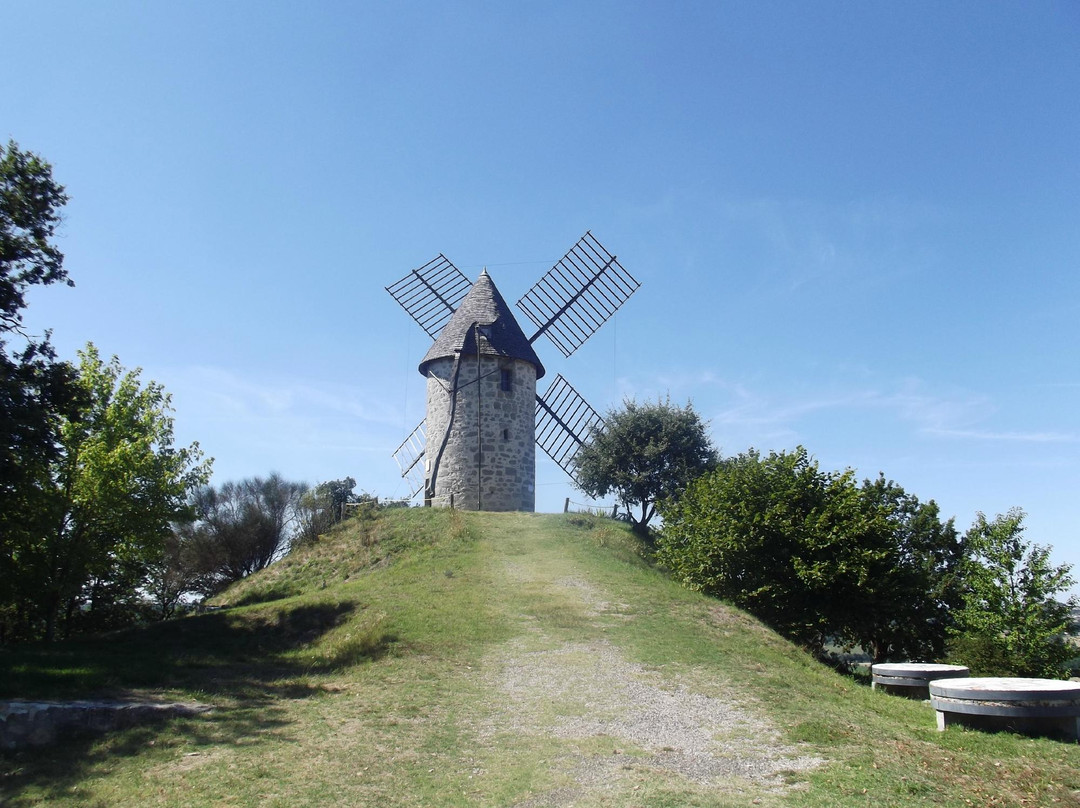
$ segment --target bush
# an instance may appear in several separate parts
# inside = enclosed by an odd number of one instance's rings
[[[956,600],[955,573],[964,548],[950,522],[941,523],[934,502],[924,504],[884,477],[856,486],[852,472],[822,472],[803,447],[789,453],[772,453],[763,459],[754,450],[723,461],[715,471],[698,479],[678,500],[665,502],[657,557],[684,585],[727,600],[749,611],[795,642],[820,656],[827,638],[832,636],[847,649],[860,645],[878,662],[899,658],[934,658],[942,653],[950,608]]]

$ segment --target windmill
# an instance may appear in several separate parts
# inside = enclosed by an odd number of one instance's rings
[[[423,489],[425,503],[442,502],[469,510],[535,510],[535,445],[539,445],[564,471],[573,476],[573,458],[595,424],[603,423],[601,417],[560,374],[542,396],[536,394],[536,383],[546,372],[532,345],[543,334],[568,358],[607,321],[640,285],[588,231],[516,304],[538,330],[528,339],[485,269],[474,284],[442,254],[385,288],[434,341],[418,368],[427,380],[426,417],[393,453],[403,476],[410,484],[413,497]]]

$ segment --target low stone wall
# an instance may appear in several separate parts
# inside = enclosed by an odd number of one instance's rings
[[[211,706],[194,703],[166,703],[123,701],[105,701],[39,702],[18,700],[0,703],[0,750],[8,751],[51,744],[61,737],[77,733],[100,733],[175,716],[190,716],[210,711]]]

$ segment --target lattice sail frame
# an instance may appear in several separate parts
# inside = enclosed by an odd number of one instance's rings
[[[530,343],[544,333],[567,358],[571,355],[619,309],[640,285],[596,239],[589,230],[571,249],[517,304],[538,329]]]
[[[424,487],[424,466],[421,462],[425,456],[426,450],[426,421],[421,421],[418,425],[394,452],[393,456],[398,465],[401,472],[401,477],[409,483],[411,490],[411,496],[415,497]]]
[[[402,279],[385,288],[422,328],[434,340],[453,314],[472,286],[472,282],[441,253],[436,258],[419,268],[413,270]]]
[[[562,468],[572,478],[576,476],[574,470],[574,457],[587,440],[593,428],[603,424],[603,419],[569,383],[562,375],[558,374],[542,398],[537,395],[536,422],[536,442],[554,462]]]

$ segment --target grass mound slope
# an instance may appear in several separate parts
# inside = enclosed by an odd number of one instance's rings
[[[717,806],[740,805],[861,806],[1080,805],[1080,747],[1054,741],[954,729],[938,734],[930,706],[875,692],[820,665],[744,613],[676,586],[651,564],[637,540],[619,523],[586,516],[463,513],[437,509],[396,509],[342,527],[220,596],[221,610],[93,640],[7,651],[0,660],[0,696],[24,698],[145,695],[212,703],[214,712],[0,758],[0,804],[7,806],[327,806]]]

